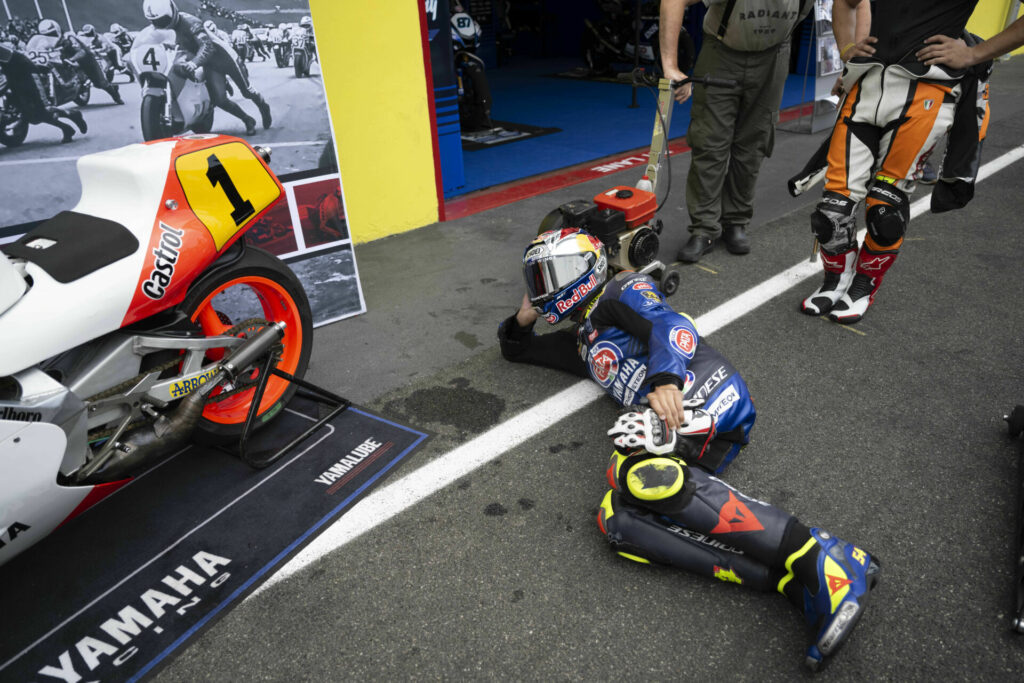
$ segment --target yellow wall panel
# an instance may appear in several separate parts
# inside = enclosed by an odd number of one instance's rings
[[[967,26],[968,30],[986,39],[990,38],[1004,29],[1007,23],[1008,12],[1011,4],[1011,0],[980,0]],[[1024,47],[1013,52],[1014,55],[1024,53]]]
[[[438,201],[418,3],[423,0],[309,0],[333,128],[346,205],[346,213],[354,242],[361,243],[409,230],[438,221]]]

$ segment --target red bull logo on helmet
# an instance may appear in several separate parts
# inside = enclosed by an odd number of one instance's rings
[[[556,302],[556,307],[560,314],[564,314],[583,300],[585,296],[595,289],[598,283],[596,276],[592,273],[588,279],[573,289],[571,295],[566,298]]]

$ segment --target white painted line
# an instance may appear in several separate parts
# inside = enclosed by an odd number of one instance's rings
[[[588,405],[606,393],[588,379],[582,381],[500,424],[472,440],[369,495],[354,506],[265,582],[250,598],[276,583],[283,580],[454,482]],[[808,260],[799,263],[695,319],[696,327],[702,336],[708,336],[810,277],[821,273],[820,264]],[[1024,157],[1023,144],[980,168],[978,182]],[[911,205],[910,216],[914,218],[927,211],[931,195],[919,199]],[[863,240],[863,228],[857,236]]]

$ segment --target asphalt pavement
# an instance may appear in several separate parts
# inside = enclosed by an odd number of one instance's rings
[[[1001,417],[1023,399],[1024,273],[1021,269],[1024,161],[1015,162],[979,183],[975,200],[963,211],[914,218],[900,257],[864,321],[849,328],[798,313],[798,302],[818,285],[817,276],[797,284],[707,336],[745,375],[759,413],[750,444],[723,476],[732,485],[860,545],[882,559],[883,578],[852,638],[818,680],[1019,680],[1024,672],[1024,636],[1010,633],[1019,445],[1008,439]],[[807,638],[800,615],[780,596],[625,561],[610,552],[594,521],[611,446],[604,434],[618,412],[611,399],[602,398],[513,442],[486,444],[497,456],[321,557],[241,604],[199,637],[156,678],[161,681],[232,680],[789,680],[812,678],[802,667]],[[519,258],[543,215],[562,202],[638,179],[628,171],[498,209],[359,246],[356,252],[368,313],[318,330],[309,378],[387,416],[437,434],[384,485],[448,457],[451,451],[578,381],[555,372],[505,363],[498,352],[494,329],[522,297]],[[751,254],[738,258],[718,248],[695,266],[681,266],[682,285],[670,302],[697,318],[810,256],[808,217],[819,192],[792,200],[783,182],[801,166],[824,136],[781,131],[759,182]],[[995,160],[1024,144],[1024,58],[998,64],[993,83],[993,118],[982,162]],[[668,258],[685,241],[682,189],[689,159],[684,154],[673,161],[674,191],[663,209],[662,255]]]

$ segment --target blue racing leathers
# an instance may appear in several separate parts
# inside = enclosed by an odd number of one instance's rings
[[[715,419],[716,437],[698,460],[687,460],[720,474],[749,440],[749,434],[757,415],[747,387],[737,370],[719,353],[700,338],[692,319],[670,308],[649,276],[633,272],[620,272],[608,282],[600,293],[586,307],[574,332],[563,330],[543,335],[534,335],[531,328],[520,327],[513,316],[501,324],[498,333],[505,359],[560,369],[593,379],[622,406],[645,403],[647,394],[659,385],[674,384],[682,390],[685,398],[701,398],[705,400],[703,408]]]

